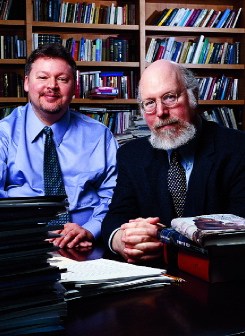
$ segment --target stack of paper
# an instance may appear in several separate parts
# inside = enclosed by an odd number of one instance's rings
[[[60,271],[58,267],[50,265],[48,261],[51,256],[51,252],[55,250],[53,244],[47,241],[49,227],[46,223],[55,216],[59,212],[65,212],[65,203],[62,197],[39,197],[37,198],[16,198],[0,199],[0,335],[8,335],[12,336],[17,335],[47,333],[62,329],[61,319],[66,313],[66,305],[63,294],[59,294],[57,288],[60,277]],[[60,229],[60,226],[54,226],[51,230]]]
[[[81,262],[61,257],[55,257],[50,260],[51,264],[59,266],[59,268],[68,270],[66,272],[61,274],[61,282],[64,286],[66,290],[65,297],[66,300],[71,300],[76,298],[85,297],[107,293],[116,292],[134,289],[159,287],[167,285],[174,281],[172,277],[164,275],[167,272],[163,269],[154,268],[143,266],[135,265],[117,261],[105,259],[90,260]]]

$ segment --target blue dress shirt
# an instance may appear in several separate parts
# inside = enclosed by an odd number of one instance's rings
[[[72,110],[68,110],[66,114],[57,122],[51,126],[63,175],[65,187],[68,198],[72,222],[79,224],[92,233],[95,238],[99,237],[101,229],[101,223],[108,209],[116,181],[116,153],[118,145],[110,130],[101,123]],[[44,195],[43,172],[44,135],[42,131],[45,125],[39,120],[34,112],[30,103],[26,105],[18,107],[7,117],[0,121],[0,198],[40,196]]]

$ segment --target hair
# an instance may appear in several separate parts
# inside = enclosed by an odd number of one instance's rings
[[[199,85],[198,81],[195,77],[194,73],[190,70],[181,65],[174,62],[170,62],[174,64],[175,64],[177,68],[178,68],[184,85],[187,91],[187,94],[189,99],[190,107],[193,109],[195,109],[198,103],[199,91]],[[137,99],[140,106],[141,108],[141,99],[139,87],[140,86],[140,82],[139,80]]]
[[[27,77],[30,73],[32,68],[32,64],[39,58],[48,57],[53,58],[57,58],[61,59],[65,61],[71,66],[73,74],[74,80],[76,79],[76,63],[68,50],[60,44],[58,43],[52,43],[50,44],[45,44],[40,46],[31,53],[28,58],[25,67],[25,74]]]
[[[180,70],[181,76],[181,77],[186,88],[189,101],[191,108],[195,109],[198,103],[199,91],[199,85],[198,81],[192,71],[180,65],[178,65]]]

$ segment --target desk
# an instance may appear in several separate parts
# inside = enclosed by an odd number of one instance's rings
[[[185,283],[169,285],[160,289],[151,289],[119,293],[102,296],[92,297],[68,302],[68,315],[65,321],[66,336],[156,336],[183,336],[187,335],[196,336],[219,336],[238,335],[245,334],[245,286],[241,283],[231,283],[209,284],[183,273],[181,275],[186,281]],[[89,253],[80,253],[72,256],[73,259],[86,260],[111,256],[103,254],[103,249],[97,248]]]

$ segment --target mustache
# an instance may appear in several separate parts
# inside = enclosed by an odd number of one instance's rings
[[[156,130],[159,128],[172,124],[177,124],[175,123],[181,124],[181,121],[177,118],[168,118],[170,119],[162,120],[161,120],[155,124],[153,128]]]
[[[48,94],[51,94],[55,97],[61,97],[60,93],[55,90],[48,90],[50,91],[43,92],[39,95],[42,96],[44,96]]]

